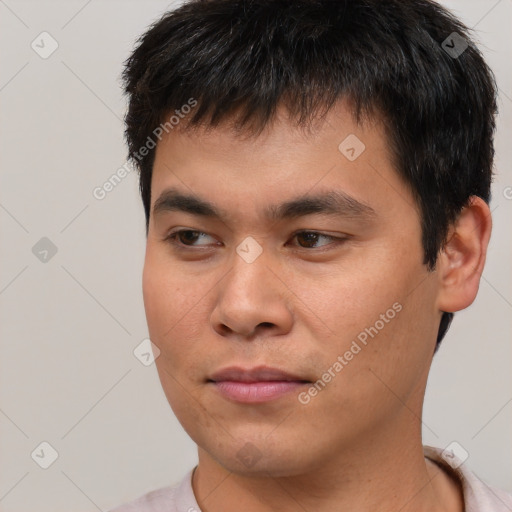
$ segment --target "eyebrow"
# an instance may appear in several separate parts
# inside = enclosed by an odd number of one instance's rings
[[[357,200],[344,192],[331,190],[313,195],[305,195],[294,198],[280,204],[267,207],[264,213],[267,219],[274,221],[297,218],[313,214],[323,214],[365,219],[369,219],[376,216],[375,210],[368,205]],[[155,202],[153,209],[153,216],[158,216],[164,212],[179,211],[198,216],[214,218],[221,220],[229,217],[228,213],[210,202],[195,195],[181,192],[174,188],[168,188],[163,191]]]

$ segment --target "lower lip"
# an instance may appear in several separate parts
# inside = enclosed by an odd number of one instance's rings
[[[266,402],[296,391],[307,383],[296,381],[267,381],[251,382],[229,381],[220,381],[218,382],[212,382],[222,395],[230,399],[238,402],[251,403]]]

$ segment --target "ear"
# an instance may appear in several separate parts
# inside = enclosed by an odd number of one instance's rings
[[[439,290],[437,300],[437,307],[439,311],[450,312],[460,311],[472,304],[478,291],[480,279],[484,266],[492,225],[491,213],[487,204],[484,200],[476,196],[472,196],[467,207],[463,208],[459,216],[450,228],[446,243],[440,251],[436,265],[436,270],[439,282]]]

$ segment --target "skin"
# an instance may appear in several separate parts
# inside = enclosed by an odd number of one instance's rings
[[[477,292],[491,229],[490,211],[484,201],[474,197],[453,227],[433,273],[424,266],[419,212],[409,188],[394,169],[384,130],[378,120],[357,125],[342,101],[309,134],[293,126],[282,107],[275,121],[256,137],[241,137],[226,124],[210,130],[174,130],[157,145],[152,182],[152,206],[163,190],[171,186],[206,199],[229,213],[222,221],[175,211],[151,214],[143,275],[143,296],[150,337],[161,352],[156,364],[163,390],[177,418],[198,447],[199,463],[193,475],[193,490],[203,512],[293,510],[340,511],[463,511],[461,487],[440,467],[424,458],[421,439],[423,397],[442,311],[457,311],[471,304]],[[224,398],[207,379],[217,370],[234,365],[246,368],[266,364],[317,382],[364,329],[370,327],[397,302],[403,309],[307,404],[300,403],[296,392],[266,403],[242,404]],[[342,191],[374,209],[374,217],[363,219],[315,214],[280,222],[266,220],[263,209],[301,195],[328,190]],[[348,161],[337,146],[350,134],[355,134],[367,147],[355,161]],[[206,233],[196,240],[177,239],[187,245],[180,251],[163,238],[176,227]],[[249,264],[236,253],[236,247],[250,235],[264,250],[256,260]],[[310,243],[293,235],[302,230],[344,238],[342,243],[320,237]],[[252,465],[244,464],[237,454],[246,445],[259,459]]]

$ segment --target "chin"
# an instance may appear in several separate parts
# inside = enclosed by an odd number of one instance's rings
[[[197,444],[213,459],[226,470],[243,477],[257,478],[280,477],[287,477],[299,475],[308,471],[308,465],[304,459],[306,454],[298,447],[285,447],[282,441],[278,442],[261,439],[257,440],[255,435],[252,441],[249,435],[245,441],[236,443],[233,439],[228,436],[212,446],[210,438],[206,443]],[[313,462],[310,469],[313,470]]]

